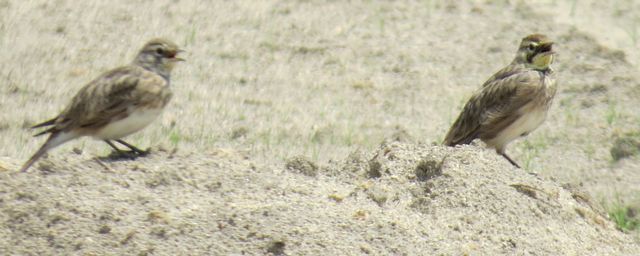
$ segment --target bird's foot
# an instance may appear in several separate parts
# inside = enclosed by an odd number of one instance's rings
[[[148,155],[150,151],[151,150],[120,150],[116,151],[114,150],[109,154],[108,158],[112,160],[133,160],[139,157],[144,157]]]

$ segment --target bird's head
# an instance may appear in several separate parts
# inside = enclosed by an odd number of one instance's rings
[[[135,63],[149,70],[165,75],[169,75],[177,62],[185,60],[176,56],[179,53],[183,51],[174,43],[165,39],[158,39],[153,39],[146,43],[139,52],[134,62]]]
[[[554,55],[555,53],[552,48],[553,42],[548,39],[545,35],[539,34],[532,34],[522,39],[522,41],[519,47],[515,62],[524,64],[528,67],[538,70],[547,70],[554,60]]]

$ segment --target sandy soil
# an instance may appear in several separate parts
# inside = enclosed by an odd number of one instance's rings
[[[0,1],[0,85],[0,251],[15,255],[322,255],[459,255],[549,255],[640,255],[636,234],[620,233],[607,218],[606,210],[616,203],[640,208],[640,144],[638,100],[640,96],[639,47],[640,3],[631,0],[606,3],[598,1],[476,1],[451,3],[438,1],[153,1]],[[24,127],[57,114],[81,86],[103,71],[128,62],[147,39],[160,36],[172,39],[188,50],[187,60],[172,76],[175,95],[163,118],[127,140],[155,151],[150,157],[131,162],[105,159],[110,149],[103,143],[82,139],[58,148],[26,174],[15,171],[43,141]],[[545,33],[557,42],[559,91],[546,124],[526,138],[510,145],[508,153],[526,168],[518,171],[482,145],[454,148],[436,147],[471,93],[494,72],[511,61],[520,38],[534,32]]]
[[[15,254],[60,255],[123,255],[127,254],[160,255],[329,255],[440,255],[478,254],[489,255],[632,255],[640,252],[640,247],[627,235],[619,231],[578,191],[562,188],[558,183],[533,176],[522,170],[515,170],[492,152],[471,147],[457,149],[390,142],[371,154],[354,153],[342,162],[314,170],[300,158],[286,164],[289,168],[257,165],[241,153],[221,150],[184,155],[159,152],[148,158],[137,161],[103,163],[99,160],[87,160],[76,165],[45,161],[46,170],[33,174],[4,174],[1,182],[3,227],[0,231],[0,247]]]

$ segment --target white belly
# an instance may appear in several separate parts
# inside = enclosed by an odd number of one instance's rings
[[[160,115],[162,111],[162,108],[152,109],[146,108],[138,109],[131,113],[125,118],[111,123],[100,129],[93,137],[103,140],[108,139],[119,139],[126,136],[136,132],[142,129],[148,125]]]
[[[501,149],[505,147],[510,142],[519,137],[529,133],[533,131],[537,128],[543,123],[546,118],[547,110],[544,108],[539,108],[538,110],[532,111],[522,111],[526,113],[518,119],[505,129],[499,133],[496,137],[488,141],[487,140],[487,144],[496,148]]]

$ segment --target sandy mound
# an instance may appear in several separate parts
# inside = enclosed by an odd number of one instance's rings
[[[344,162],[318,166],[302,157],[293,158],[280,167],[260,166],[242,154],[229,150],[218,150],[197,154],[158,152],[137,161],[92,160],[79,162],[75,156],[68,154],[69,161],[44,161],[27,173],[3,172],[0,176],[0,251],[18,254],[59,255],[79,254],[88,255],[127,254],[152,255],[266,255],[390,255],[483,254],[488,255],[507,254],[570,255],[574,254],[627,255],[640,253],[638,246],[591,206],[586,195],[553,181],[545,180],[512,167],[493,152],[472,146],[457,148],[392,142],[369,154],[354,151]]]

